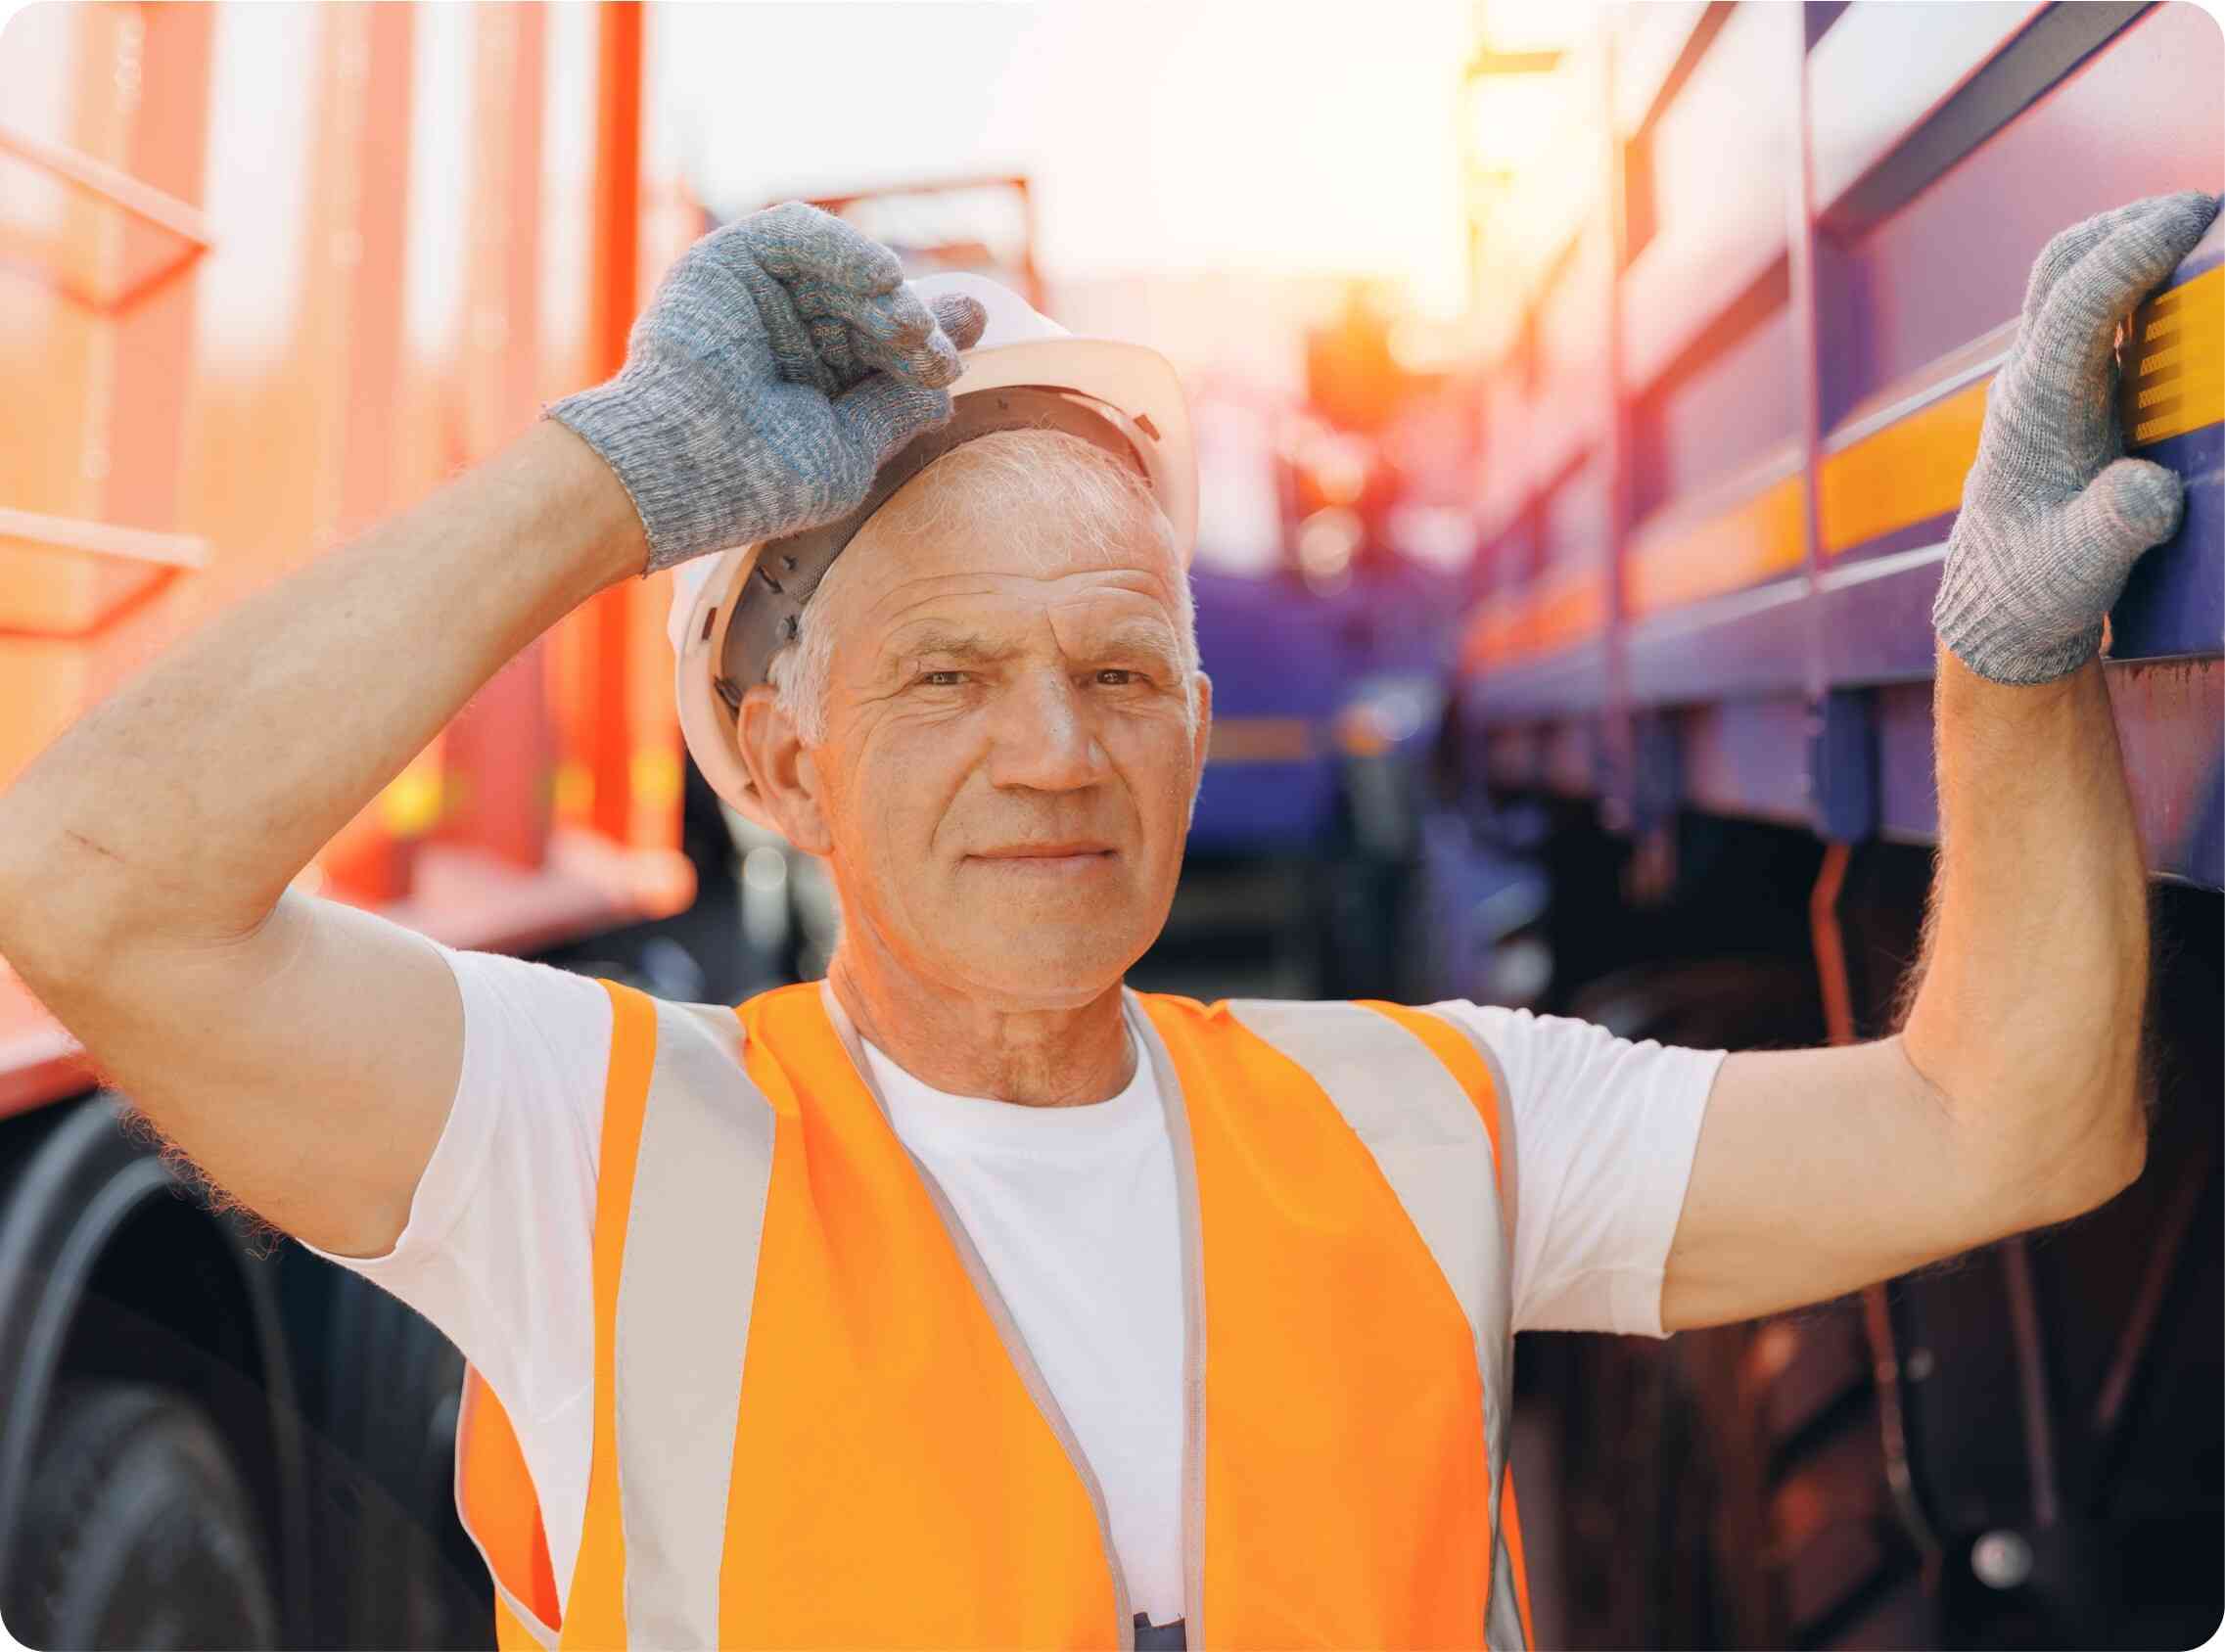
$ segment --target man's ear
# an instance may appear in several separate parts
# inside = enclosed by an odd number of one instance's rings
[[[1210,677],[1200,668],[1193,673],[1196,711],[1193,735],[1193,768],[1196,778],[1193,784],[1193,797],[1197,786],[1201,785],[1210,740],[1212,718],[1213,687]]]
[[[790,715],[771,686],[761,684],[746,691],[737,719],[737,744],[745,766],[772,823],[794,848],[822,856],[831,851],[817,772]]]

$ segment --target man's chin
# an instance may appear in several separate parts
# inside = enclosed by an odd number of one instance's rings
[[[1019,1011],[1052,1011],[1085,1007],[1117,987],[1143,947],[1110,949],[1100,928],[1076,937],[1073,947],[1044,946],[1043,925],[1038,924],[1025,934],[1002,939],[986,937],[969,949],[960,968],[968,991],[987,1007]]]

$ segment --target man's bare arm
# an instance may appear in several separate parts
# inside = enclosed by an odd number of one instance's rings
[[[830,214],[790,203],[712,231],[677,260],[631,334],[627,366],[609,382],[567,398],[511,449],[408,514],[225,615],[72,728],[0,799],[0,951],[146,1113],[230,1193],[295,1235],[343,1254],[380,1254],[398,1236],[452,1102],[462,1060],[462,1007],[449,971],[425,941],[369,914],[286,892],[292,879],[507,659],[580,600],[621,577],[836,519],[857,505],[885,458],[950,414],[948,387],[986,318],[972,298],[948,296],[932,313],[905,284],[896,256]]]
[[[2054,684],[2010,687],[1987,682],[1942,650],[1936,703],[1941,849],[1920,987],[1903,1030],[1883,1040],[1839,1048],[1729,1054],[1718,1072],[1663,1288],[1663,1325],[1673,1329],[1727,1322],[1828,1298],[2035,1225],[2065,1219],[2109,1199],[2139,1172],[2145,1140],[2139,1059],[2149,962],[2145,874],[2101,665],[2093,662]]]
[[[454,1094],[462,1054],[462,1006],[447,966],[418,938],[368,913],[287,891],[291,880],[508,659],[584,597],[643,567],[642,527],[619,480],[577,436],[547,421],[407,514],[224,613],[68,730],[0,799],[0,950],[141,1109],[233,1195],[295,1235],[345,1254],[378,1254],[396,1238]]]
[[[2138,1174],[2146,1151],[2141,1057],[2150,954],[2145,869],[2097,645],[2134,561],[2176,529],[2183,503],[2176,474],[2124,452],[2116,425],[2113,345],[2118,324],[2196,246],[2217,213],[2217,199],[2189,191],[2097,215],[2056,236],[2034,264],[2014,347],[1988,389],[1985,426],[1949,540],[1932,620],[1940,641],[1933,711],[1942,841],[1917,993],[1900,1032],[1876,1043],[1835,1049],[1729,1055],[1718,1073],[1663,1286],[1663,1322],[1671,1327],[1727,1321],[1817,1300],[2099,1205]]]

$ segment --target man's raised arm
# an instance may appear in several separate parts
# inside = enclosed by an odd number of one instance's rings
[[[718,548],[832,520],[860,499],[882,458],[948,415],[956,347],[903,282],[893,255],[822,213],[791,205],[713,233],[679,261],[635,329],[625,373],[552,409],[555,416],[418,507],[223,614],[69,729],[0,799],[0,952],[141,1109],[231,1194],[296,1236],[343,1254],[378,1254],[397,1237],[451,1103],[463,1054],[461,1000],[445,964],[423,941],[367,913],[289,892],[290,881],[507,660],[580,601],[614,581]],[[962,344],[979,332],[979,310],[944,315]]]
[[[1989,390],[1985,429],[1952,535],[1934,618],[1941,645],[1934,702],[1940,849],[1917,993],[1902,1029],[1880,1041],[1830,1049],[1731,1054],[1714,1084],[1663,1286],[1662,1322],[1670,1329],[1731,1321],[1831,1297],[2023,1229],[2071,1217],[2110,1198],[2139,1173],[2146,1146],[2141,1053],[2149,966],[2146,874],[2098,650],[2104,620],[2140,553],[2174,532],[2182,506],[2179,478],[2158,465],[2122,457],[2110,390],[2114,328],[2194,248],[2217,210],[2214,198],[2191,193],[2143,202],[2067,229],[2043,252],[2032,272],[2016,347]]]

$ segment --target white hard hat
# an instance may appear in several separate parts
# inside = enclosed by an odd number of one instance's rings
[[[760,680],[773,653],[795,633],[796,617],[832,562],[872,513],[917,472],[955,445],[996,430],[1048,427],[1082,436],[1135,464],[1172,524],[1178,551],[1186,570],[1197,523],[1195,459],[1182,387],[1169,362],[1147,347],[1114,341],[1074,337],[1008,289],[978,275],[953,273],[922,277],[909,284],[924,303],[956,292],[975,298],[988,313],[984,335],[963,356],[950,424],[915,440],[885,465],[863,504],[841,521],[777,540],[753,542],[681,565],[675,574],[668,629],[675,654],[677,711],[687,749],[717,793],[749,819],[772,827],[739,755],[736,721],[742,692]]]

